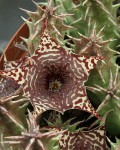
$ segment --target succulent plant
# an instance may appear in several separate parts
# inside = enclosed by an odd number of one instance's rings
[[[36,11],[34,12],[25,9],[21,9],[30,17],[27,19],[23,18],[29,29],[29,34],[28,38],[22,37],[23,43],[18,47],[27,52],[25,56],[17,60],[8,61],[5,52],[4,55],[4,65],[3,70],[0,70],[1,79],[0,86],[0,125],[1,141],[0,147],[4,150],[11,149],[20,150],[24,149],[25,150],[60,150],[109,150],[107,149],[115,150],[119,149],[120,145],[120,83],[119,79],[120,43],[120,24],[118,12],[120,5],[119,3],[115,4],[115,1],[111,0],[49,0],[45,3],[40,3],[33,1],[33,3],[36,7]]]

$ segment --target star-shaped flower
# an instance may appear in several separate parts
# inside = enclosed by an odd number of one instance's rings
[[[91,69],[93,69],[97,62],[103,58],[96,56],[87,56],[87,57],[74,54],[70,51],[67,51],[57,44],[57,43],[49,34],[47,29],[45,29],[43,33],[43,36],[37,49],[32,56],[27,58],[25,62],[20,66],[17,68],[11,70],[1,71],[0,72],[1,75],[9,77],[14,80],[23,87],[24,93],[30,100],[34,107],[38,106],[44,111],[49,109],[53,109],[62,112],[69,109],[81,109],[81,110],[89,112],[98,117],[94,109],[89,101],[87,97],[86,90],[84,86],[84,84],[87,79]]]
[[[97,149],[102,150],[108,150],[107,144],[106,143],[105,134],[105,130],[104,126],[101,126],[89,131],[80,131],[74,132],[66,131],[63,133],[61,138],[59,142],[60,146],[60,149],[63,150],[99,150]]]

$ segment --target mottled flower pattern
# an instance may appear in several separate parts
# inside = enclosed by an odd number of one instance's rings
[[[107,144],[106,143],[105,134],[105,130],[104,126],[100,126],[95,129],[88,131],[81,131],[75,132],[65,131],[62,135],[60,142],[59,140],[60,145],[60,149],[63,150],[108,150]]]
[[[18,67],[8,71],[1,71],[0,74],[9,77],[13,79],[19,84],[22,86],[25,94],[30,100],[34,106],[40,106],[40,108],[44,111],[48,109],[53,109],[62,112],[69,109],[80,109],[91,113],[98,117],[98,116],[88,99],[86,94],[86,90],[84,86],[84,84],[87,79],[91,69],[95,68],[94,67],[101,58],[102,57],[94,56],[82,56],[74,54],[70,51],[66,51],[65,49],[58,45],[56,41],[50,36],[48,31],[46,28],[43,33],[43,36],[37,49],[31,57],[26,58],[26,59],[22,65]]]

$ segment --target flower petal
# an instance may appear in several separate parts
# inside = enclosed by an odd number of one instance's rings
[[[0,82],[0,99],[5,99],[14,95],[17,94],[17,93],[20,88],[20,87],[16,82],[11,80],[12,79],[6,78],[2,78]]]
[[[74,132],[66,131],[63,133],[61,138],[59,142],[60,146],[60,149],[63,150],[91,150],[108,150],[108,148],[106,143],[105,134],[105,128],[102,126],[99,127],[90,131],[85,131],[81,132],[83,131]]]
[[[94,110],[87,97],[86,91],[85,90],[84,83],[87,79],[90,71],[97,63],[101,58],[96,56],[88,57],[78,55],[74,54],[70,51],[68,51],[61,47],[49,34],[48,30],[46,28],[43,33],[43,36],[37,49],[33,54],[31,57],[27,58],[27,60],[20,63],[22,64],[17,68],[10,70],[5,71],[1,71],[0,74],[11,78],[14,80],[23,87],[24,91],[24,94],[29,98],[31,102],[36,108],[37,104],[44,112],[44,110],[53,109],[62,112],[72,108],[73,109],[75,108],[80,109],[84,111],[87,111],[98,117],[98,115]]]

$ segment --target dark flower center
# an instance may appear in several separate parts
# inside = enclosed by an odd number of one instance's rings
[[[66,75],[66,72],[62,71],[64,70],[60,70],[58,69],[57,71],[57,68],[55,72],[55,70],[52,70],[48,73],[47,74],[45,80],[45,86],[48,92],[56,93],[62,90],[63,85],[66,83],[66,77],[67,79]]]
[[[61,89],[62,83],[58,80],[56,79],[50,82],[49,83],[49,91],[57,92]]]

